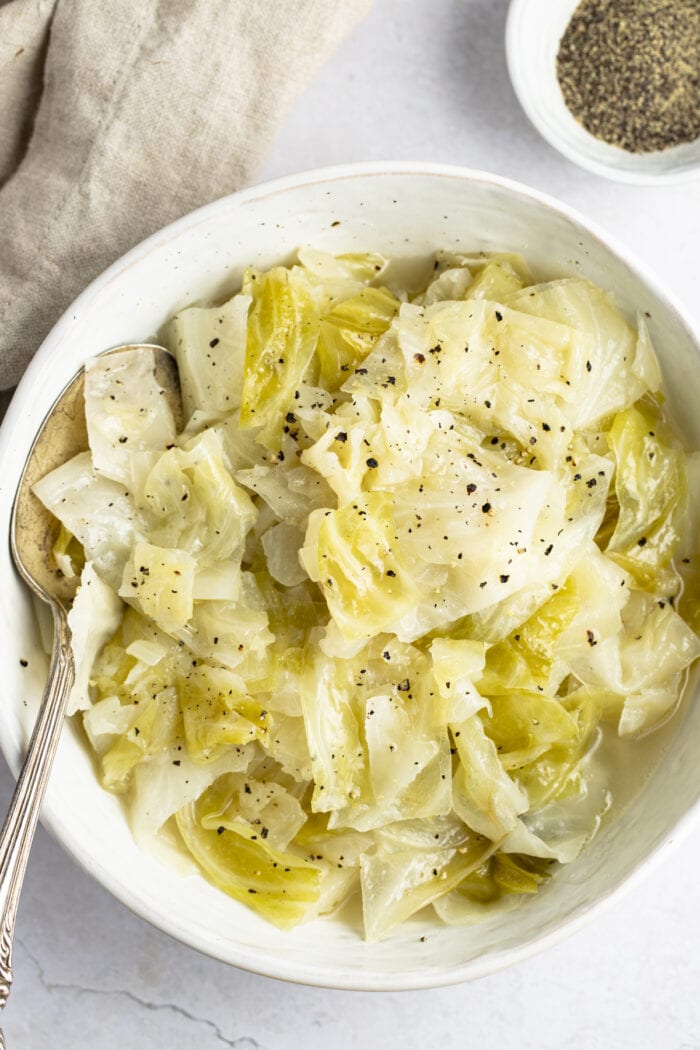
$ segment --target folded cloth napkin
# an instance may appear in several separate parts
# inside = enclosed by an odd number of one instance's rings
[[[241,187],[253,177],[286,110],[344,35],[367,11],[372,0],[10,0],[0,6],[0,389],[13,385],[53,324],[76,295],[113,260],[144,237],[193,208]]]

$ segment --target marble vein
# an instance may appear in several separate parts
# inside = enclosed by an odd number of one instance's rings
[[[193,1014],[178,1004],[166,1002],[154,1002],[140,997],[127,989],[102,989],[73,983],[54,981],[48,979],[39,960],[21,940],[17,939],[16,944],[26,955],[34,967],[40,983],[49,994],[55,991],[66,991],[81,995],[105,997],[122,997],[142,1008],[151,1012],[170,1011],[195,1024],[204,1026],[209,1029],[220,1044],[235,1050],[265,1050],[255,1038],[246,1035],[231,1039],[226,1036],[218,1025],[209,1019]]]

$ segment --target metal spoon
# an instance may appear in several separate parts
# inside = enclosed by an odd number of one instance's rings
[[[60,394],[41,424],[25,463],[13,504],[10,528],[10,541],[13,558],[20,575],[38,596],[50,605],[53,614],[54,632],[51,664],[39,711],[8,813],[0,834],[0,1010],[7,1001],[12,980],[11,957],[16,912],[27,862],[74,678],[74,664],[67,616],[77,589],[77,580],[66,579],[55,564],[51,553],[59,530],[59,524],[33,493],[32,487],[40,478],[88,447],[84,405],[85,369],[81,369]],[[177,365],[167,350],[151,343],[116,347],[106,353],[147,348],[154,350],[156,378],[165,391],[180,430],[182,413]],[[4,1045],[0,1031],[0,1048]]]

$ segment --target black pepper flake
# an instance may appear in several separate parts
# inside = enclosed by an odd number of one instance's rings
[[[225,830],[224,826],[218,826],[216,830],[217,830],[217,834],[219,835],[223,834]]]
[[[491,504],[490,502],[486,502],[482,505],[481,509],[483,513],[488,513],[491,509]]]
[[[219,344],[220,340],[218,337],[214,337],[209,343],[210,348],[214,348],[215,347]]]
[[[542,423],[542,430],[546,432],[550,432],[551,428],[549,424],[547,423]]]
[[[505,574],[501,574],[499,578],[501,583],[507,583],[509,579],[509,575]]]
[[[120,444],[122,444],[126,443],[128,439],[127,436],[120,436],[118,440]]]
[[[28,661],[25,659],[21,658],[19,662],[22,667],[25,668],[28,666]]]
[[[396,573],[394,570],[388,569],[386,575],[392,578],[396,577]]]
[[[545,549],[544,554],[545,556],[549,556],[551,553],[553,549],[553,545],[551,544]]]
[[[500,311],[496,310],[495,312],[495,316],[497,321],[500,322],[504,319]]]
[[[377,468],[379,464],[378,463],[377,459],[373,457],[369,457],[366,461],[367,466],[372,469]]]
[[[591,478],[586,482],[586,486],[590,489],[596,486],[597,482],[596,478]]]
[[[397,688],[398,691],[406,692],[410,690],[410,680],[407,678],[402,681],[403,682],[398,683]]]
[[[586,366],[586,371],[590,373],[592,370],[592,365],[589,359],[586,362],[585,368]]]
[[[597,643],[593,630],[588,629],[586,633],[589,646],[594,647]]]
[[[343,443],[347,442],[347,433],[341,431],[336,434],[334,440]]]
[[[421,353],[415,353],[413,356],[415,361],[421,364],[425,362],[425,356]]]
[[[643,536],[636,542],[638,542],[638,546],[643,547],[647,544],[647,538]]]
[[[467,493],[470,494],[474,493],[476,491],[477,487],[475,483],[469,483],[467,486]]]

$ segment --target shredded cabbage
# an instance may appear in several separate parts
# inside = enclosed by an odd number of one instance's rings
[[[80,711],[104,788],[125,795],[138,844],[172,861],[178,853],[227,894],[284,930],[328,912],[360,893],[367,939],[379,939],[428,905],[445,923],[472,923],[528,900],[583,849],[609,811],[611,774],[599,745],[605,733],[633,739],[665,721],[679,704],[689,667],[700,654],[700,567],[698,547],[700,453],[687,454],[663,406],[660,370],[644,319],[633,325],[605,291],[577,277],[536,284],[518,255],[437,253],[417,294],[390,279],[391,264],[377,253],[333,255],[304,247],[293,265],[245,273],[242,291],[220,305],[182,309],[164,331],[179,366],[186,422],[180,434],[158,386],[150,350],[97,358],[86,369],[86,409],[90,448],[37,483],[35,492],[62,525],[51,556],[59,572],[82,577],[70,618],[78,671],[71,709]]]

